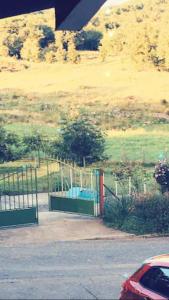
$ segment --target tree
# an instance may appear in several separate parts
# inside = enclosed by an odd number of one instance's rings
[[[67,53],[67,61],[71,62],[72,63],[78,63],[80,59],[80,57],[76,49],[75,40],[75,35],[73,33],[69,33],[68,35],[67,33],[67,46],[68,44]]]
[[[17,135],[13,133],[9,133],[2,127],[0,127],[0,162],[8,161],[12,161],[18,159],[22,157],[25,151],[21,141]]]
[[[41,40],[44,36],[42,30],[41,30],[37,27],[33,28],[31,28],[31,30],[26,40],[23,45],[23,47],[21,50],[21,55],[22,59],[23,59],[34,62],[39,62],[41,59],[41,49],[40,42]]]
[[[60,157],[64,159],[66,158],[75,161],[77,164],[85,166],[86,163],[90,164],[90,163],[104,159],[105,141],[104,136],[99,128],[87,119],[82,119],[78,118],[68,123],[60,130],[60,138],[52,144],[52,154]]]
[[[98,50],[100,43],[101,40],[103,36],[102,32],[94,30],[89,30],[87,31],[82,31],[79,33],[77,35],[75,39],[76,46],[77,50],[91,50],[93,51]]]
[[[36,151],[38,155],[38,160],[40,165],[40,150],[41,150],[43,146],[43,142],[41,134],[35,130],[31,135],[28,135],[23,138],[23,143],[25,144],[26,148],[26,152],[28,153],[34,151]]]
[[[61,31],[60,31],[56,33],[55,36],[55,50],[56,60],[60,62],[64,62],[66,58],[66,52],[64,48],[64,33]]]
[[[102,41],[101,39],[101,44],[99,48],[99,55],[101,59],[102,62],[106,61],[106,59],[111,53],[112,55],[112,49],[109,35],[108,34],[107,32],[103,37]]]

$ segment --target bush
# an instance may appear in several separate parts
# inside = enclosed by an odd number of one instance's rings
[[[159,233],[163,234],[165,233],[169,233],[169,194],[160,195],[162,194],[155,194],[153,195],[142,196],[142,199],[137,199],[134,197],[124,197],[120,200],[115,199],[111,198],[107,199],[105,205],[105,213],[104,218],[105,222],[111,223],[112,226],[119,229],[132,233],[138,234]]]
[[[59,135],[59,139],[55,140],[52,144],[50,153],[55,157],[59,157],[63,159],[74,160],[78,165],[83,166],[87,163],[88,164],[99,161],[105,158],[104,152],[105,148],[105,140],[102,131],[89,120],[87,119],[77,118],[62,126]]]
[[[116,227],[119,228],[121,228],[125,219],[128,218],[131,213],[133,209],[133,201],[132,197],[123,196],[122,198],[118,200],[118,199],[110,197],[108,197],[105,203],[104,214],[104,218],[106,222],[110,223]]]
[[[154,175],[155,178],[157,183],[160,185],[162,193],[167,192],[165,191],[169,191],[169,165],[165,162],[160,162],[160,163],[156,165]]]
[[[3,127],[0,127],[0,163],[4,162],[5,161],[13,161],[18,159],[22,157],[25,152],[25,149],[20,138],[16,134],[7,132]]]
[[[100,42],[103,37],[103,34],[99,31],[94,30],[90,30],[88,31],[81,31],[76,37],[76,42],[75,40],[77,50],[92,50],[92,51],[100,49],[99,48]]]

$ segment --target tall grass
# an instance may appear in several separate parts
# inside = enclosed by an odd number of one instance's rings
[[[159,193],[151,194],[135,196],[123,196],[122,198],[118,199],[109,196],[106,200],[105,205],[104,220],[108,223],[113,227],[132,233],[139,234],[147,234],[151,233],[164,234],[169,234],[169,195],[163,195]]]

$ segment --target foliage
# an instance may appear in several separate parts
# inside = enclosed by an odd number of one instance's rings
[[[100,42],[103,36],[102,32],[94,30],[84,30],[82,31],[76,35],[76,37],[75,41],[77,50],[98,50],[99,48]]]
[[[157,182],[160,185],[161,189],[161,190],[164,194],[164,192],[168,192],[169,190],[169,164],[168,166],[167,162],[162,162],[158,163],[155,167],[155,169],[154,176]]]
[[[26,135],[23,137],[23,143],[25,144],[26,148],[26,152],[28,152],[28,153],[32,151],[39,151],[41,150],[43,146],[43,142],[42,135],[37,131],[33,131],[32,134]]]
[[[0,162],[9,161],[15,160],[21,158],[25,152],[25,149],[22,143],[22,142],[17,135],[13,133],[9,133],[2,127],[0,127]]]
[[[152,233],[169,233],[169,197],[167,193],[167,195],[157,194],[149,194],[137,197],[131,196],[133,197],[122,197],[121,199],[107,198],[105,206],[105,218],[104,216],[105,221],[112,225],[112,226],[128,232],[139,234]]]
[[[69,122],[61,129],[60,134],[60,140],[55,141],[52,146],[52,151],[54,155],[72,160],[76,162],[80,165],[84,165],[86,163],[91,163],[102,159],[104,151],[105,143],[104,137],[100,129],[88,120],[86,119],[77,119]]]
[[[21,50],[21,57],[26,60],[35,62],[39,62],[41,59],[41,50],[40,41],[41,41],[43,37],[43,33],[42,30],[38,29],[35,32],[33,31],[30,32],[26,40],[23,45],[22,49]]]
[[[67,53],[66,57],[67,61],[71,62],[72,63],[78,63],[80,60],[80,56],[77,51],[76,49],[75,42],[75,35],[73,33],[69,33],[69,36],[67,33]]]
[[[101,59],[104,61],[108,55],[124,55],[131,59],[131,63],[140,68],[147,68],[154,67],[160,70],[169,71],[169,59],[168,50],[169,42],[168,35],[169,25],[168,16],[169,1],[154,1],[153,6],[151,0],[141,1],[131,0],[131,3],[125,3],[114,9],[103,8],[82,31],[76,34],[75,41],[69,41],[69,52],[74,52],[73,57],[75,54],[75,50],[92,50],[96,51],[100,49],[101,53]],[[57,46],[58,42],[55,36],[53,25],[53,13],[48,11],[17,18],[17,17],[2,21],[2,26],[3,30],[0,37],[0,55],[4,57],[13,56],[18,59],[22,58],[26,60],[38,62],[40,60],[46,60],[50,63],[58,61],[73,61],[65,58],[68,47],[68,40],[65,39],[59,47]],[[70,33],[63,33],[65,38]],[[110,34],[107,40],[106,33]],[[67,53],[67,57],[70,57],[70,53]],[[55,35],[59,37],[59,32]],[[73,59],[76,63],[78,59]]]

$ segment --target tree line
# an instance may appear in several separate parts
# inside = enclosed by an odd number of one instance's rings
[[[102,9],[82,31],[76,33],[72,32],[55,32],[52,23],[53,17],[51,12],[42,12],[23,17],[8,19],[10,20],[1,21],[0,26],[0,57],[11,56],[21,59],[34,62],[42,61],[46,61],[50,63],[60,61],[77,63],[80,62],[80,51],[87,50],[99,51],[101,60],[104,61],[110,56],[121,55],[131,58],[131,62],[139,66],[152,66],[160,70],[169,70],[169,54],[168,50],[169,44],[169,39],[168,35],[169,27],[169,0],[145,0],[139,1],[132,0],[126,4],[123,4],[118,7],[106,8]]]
[[[80,54],[79,50],[98,50],[102,36],[102,33],[96,30],[83,30],[78,33],[65,31],[61,31],[55,32],[53,27],[49,26],[47,20],[43,20],[39,19],[34,23],[30,17],[28,17],[28,21],[26,22],[22,19],[14,19],[11,21],[2,22],[0,28],[0,57],[14,57],[19,60],[21,59],[32,62],[36,62],[45,61],[50,63],[57,62],[71,62],[76,63],[80,61]]]
[[[14,161],[29,155],[33,155],[40,158],[41,154],[42,153],[48,156],[51,156],[55,158],[65,159],[76,162],[78,165],[83,166],[106,158],[104,154],[105,146],[105,139],[103,134],[101,130],[95,125],[87,119],[78,118],[71,121],[61,127],[58,136],[52,140],[48,140],[41,134],[36,130],[29,134],[22,137],[20,137],[16,134],[9,132],[2,127],[0,127],[0,162]]]

